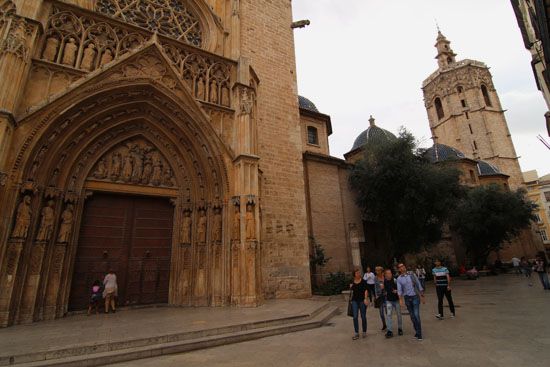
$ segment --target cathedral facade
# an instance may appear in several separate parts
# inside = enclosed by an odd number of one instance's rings
[[[120,305],[163,303],[186,306],[257,306],[264,298],[306,297],[310,295],[309,253],[300,120],[297,93],[290,1],[220,0],[0,0],[0,294],[0,326],[57,318],[86,305],[90,285],[110,269],[118,275]]]

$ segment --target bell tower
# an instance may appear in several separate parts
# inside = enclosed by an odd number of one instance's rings
[[[432,135],[438,142],[458,149],[464,153],[468,158],[486,160],[496,166],[505,174],[510,176],[509,183],[512,188],[518,188],[523,182],[517,155],[511,137],[503,110],[488,67],[483,62],[467,59],[456,61],[456,55],[450,47],[450,42],[439,30],[435,46],[437,50],[438,69],[423,82],[422,88]]]

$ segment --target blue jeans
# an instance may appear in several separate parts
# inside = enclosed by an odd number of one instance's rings
[[[363,332],[367,332],[366,304],[362,301],[352,301],[353,320],[354,328],[356,334],[359,333],[359,327],[358,322],[359,312],[360,310],[362,322],[362,328]]]
[[[398,327],[399,330],[402,330],[403,326],[402,325],[402,318],[400,306],[399,301],[389,301],[387,300],[385,304],[387,329],[389,332],[393,332],[392,327],[392,314],[394,309],[397,315]]]
[[[548,276],[548,273],[544,272],[538,272],[539,278],[545,290],[549,290],[550,288],[550,284]]]
[[[405,304],[410,315],[415,331],[415,336],[421,338],[422,336],[421,324],[420,315],[420,300],[419,296],[404,296]]]

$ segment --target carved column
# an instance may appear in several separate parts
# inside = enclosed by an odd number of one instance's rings
[[[197,215],[195,251],[195,261],[194,292],[194,300],[193,304],[196,306],[208,306],[208,269],[208,243],[209,239],[208,232],[208,212],[207,207],[204,203],[198,206]]]
[[[224,209],[221,203],[217,202],[212,205],[212,218],[211,222],[212,224],[210,253],[211,265],[210,269],[211,279],[211,300],[210,302],[212,306],[221,306],[224,302],[224,286],[223,288],[224,272],[223,260],[224,256],[223,249],[224,228],[223,223],[223,215]]]
[[[53,252],[45,295],[45,302],[43,314],[43,318],[46,320],[54,319],[56,317],[60,299],[59,295],[62,282],[62,274],[64,266],[67,247],[71,240],[74,230],[74,224],[75,218],[74,205],[70,202],[68,202],[61,214],[58,232],[53,250]]]
[[[240,304],[241,292],[241,261],[242,257],[241,232],[241,224],[243,221],[241,220],[240,197],[234,197],[232,200],[232,208],[233,208],[231,228],[231,250],[230,254],[231,260],[231,302],[234,306]]]
[[[6,254],[1,268],[0,291],[0,327],[4,327],[8,326],[10,319],[10,306],[14,289],[16,277],[20,263],[21,254],[25,243],[30,232],[31,221],[32,217],[31,206],[32,196],[28,193],[24,192],[16,208],[14,215],[15,220],[11,232],[10,238],[7,245]]]
[[[29,323],[33,322],[35,308],[40,281],[46,247],[49,243],[53,236],[55,224],[55,216],[54,201],[48,200],[41,211],[38,231],[30,253],[30,259],[28,263],[28,268],[23,290],[23,295],[21,301],[19,313],[19,323]]]

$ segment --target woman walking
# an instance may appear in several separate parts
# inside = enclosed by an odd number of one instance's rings
[[[375,307],[379,309],[379,312],[382,323],[381,331],[385,331],[387,329],[385,317],[385,310],[384,312],[386,299],[384,288],[384,279],[385,281],[384,272],[384,268],[380,266],[376,266],[375,269],[376,276],[375,277]]]
[[[350,287],[352,293],[351,300],[353,315],[353,319],[354,329],[355,333],[352,339],[356,341],[359,337],[359,326],[358,322],[359,312],[361,313],[362,325],[362,335],[364,339],[366,337],[367,327],[366,309],[369,302],[367,296],[368,298],[368,293],[367,284],[365,280],[361,278],[361,271],[358,269],[354,269],[354,277]]]
[[[103,297],[105,300],[105,313],[109,313],[109,307],[110,305],[114,314],[116,311],[115,303],[115,299],[118,295],[117,278],[113,270],[109,270],[108,274],[104,278],[103,282],[104,286]]]

